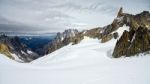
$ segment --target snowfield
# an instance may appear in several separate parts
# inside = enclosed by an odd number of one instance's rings
[[[112,49],[113,51],[116,41],[114,39],[106,43],[102,43],[97,39],[91,39],[87,37],[85,37],[83,41],[80,43],[76,45],[72,45],[70,44],[46,56],[40,58],[30,63],[19,63],[14,61],[7,58],[1,54],[0,57],[0,84],[150,84],[150,55],[143,56],[139,56],[123,58],[116,58],[116,59],[111,57]]]

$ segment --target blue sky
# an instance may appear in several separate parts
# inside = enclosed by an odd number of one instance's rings
[[[149,11],[150,9],[150,0],[0,0],[0,31],[5,31],[32,32],[59,32],[69,28],[75,28],[81,30],[88,29],[99,26],[104,26],[112,22],[113,19],[115,18],[118,11],[120,7],[123,7],[124,11],[125,12],[135,14],[139,13],[145,10]]]

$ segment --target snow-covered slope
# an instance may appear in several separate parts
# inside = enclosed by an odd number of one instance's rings
[[[34,64],[39,64],[43,66],[43,64],[47,64],[45,65],[53,63],[65,62],[70,61],[76,61],[80,66],[81,64],[82,63],[78,63],[80,59],[85,60],[85,59],[90,60],[92,60],[88,58],[94,58],[95,56],[99,58],[99,57],[101,58],[107,58],[106,56],[108,55],[106,54],[110,54],[112,53],[106,53],[106,51],[112,51],[115,45],[112,45],[116,43],[116,39],[115,41],[114,39],[108,42],[103,44],[104,43],[100,43],[100,40],[96,39],[92,39],[88,37],[85,36],[83,40],[82,39],[81,43],[74,45],[72,45],[70,44],[52,53],[48,55],[38,59],[32,62]],[[83,62],[89,63],[86,61],[80,61]]]
[[[111,52],[115,46],[116,40],[112,39],[111,41],[102,44],[98,39],[91,39],[87,37],[86,36],[82,42],[76,45],[68,45],[48,55],[38,59],[30,63],[26,64],[22,63],[18,63],[6,58],[5,56],[0,56],[0,84],[149,84],[150,82],[150,66],[149,68],[150,62],[150,56],[128,57],[130,58],[119,58],[115,59],[110,57]]]

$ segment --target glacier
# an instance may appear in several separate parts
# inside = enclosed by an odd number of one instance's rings
[[[112,58],[111,55],[113,49],[117,40],[113,39],[110,41],[106,43],[100,43],[100,40],[87,37],[83,37],[85,38],[78,44],[74,45],[70,44],[55,51],[50,54],[47,55],[37,59],[29,63],[19,63],[12,60],[1,54],[0,55],[0,84],[150,84],[150,66],[149,68],[150,62],[150,57],[148,54],[144,56],[125,57],[117,58]]]

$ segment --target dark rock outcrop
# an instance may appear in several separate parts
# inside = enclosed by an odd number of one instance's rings
[[[129,32],[128,31],[124,31],[123,36],[122,34],[121,38],[117,41],[113,54],[112,53],[113,57],[118,58],[116,57],[126,56],[126,57],[135,55],[141,53],[145,52],[150,50],[150,36],[149,32],[150,33],[148,29],[143,27],[139,27],[137,30],[133,30]]]
[[[112,39],[113,38],[113,34],[109,34],[104,36],[100,39],[102,39],[101,42],[102,43],[104,43]]]
[[[113,57],[115,57],[116,58],[126,54],[129,46],[130,44],[130,36],[128,31],[124,31],[124,32],[120,39],[117,41],[113,54],[112,53]]]
[[[119,36],[118,32],[117,32],[113,33],[114,40],[115,38],[116,40]]]
[[[122,8],[119,13],[121,14],[117,15],[123,17],[122,21],[120,22],[123,22],[123,26],[124,24],[130,27],[129,32],[128,31],[124,31],[123,35],[121,37],[117,42],[115,48],[114,47],[113,57],[130,56],[145,52],[149,50],[149,45],[150,47],[149,42],[150,44],[149,38],[150,38],[149,34],[150,28],[150,20],[149,22],[150,17],[150,13],[147,11],[143,11],[142,13],[135,15],[124,13],[122,13]]]

